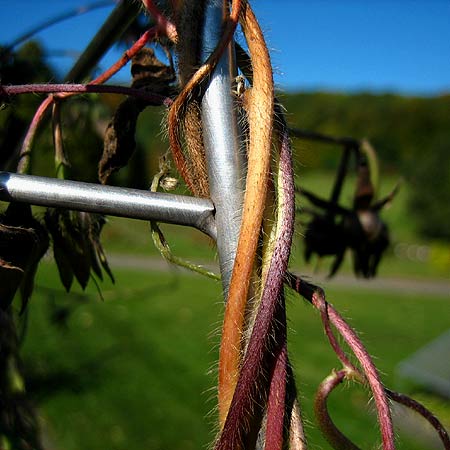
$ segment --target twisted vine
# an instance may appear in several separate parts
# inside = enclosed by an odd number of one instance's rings
[[[319,311],[327,337],[343,367],[329,375],[320,385],[314,404],[319,426],[334,449],[358,449],[333,423],[327,408],[327,399],[334,389],[345,380],[355,381],[369,388],[374,397],[384,450],[395,450],[395,442],[389,400],[398,402],[418,412],[436,429],[446,449],[450,449],[450,439],[442,424],[426,408],[408,397],[384,388],[376,368],[357,335],[326,299],[322,290],[289,272],[288,267],[295,218],[294,183],[289,132],[280,108],[275,101],[270,59],[262,31],[250,6],[245,0],[234,0],[220,43],[204,64],[189,79],[175,100],[137,89],[101,85],[122,67],[152,39],[162,33],[174,43],[182,39],[173,23],[160,12],[151,0],[143,0],[144,6],[155,19],[157,25],[143,34],[140,38],[113,66],[87,85],[70,85],[0,86],[0,95],[5,96],[34,92],[52,93],[40,106],[36,112],[23,142],[18,172],[28,172],[29,156],[36,131],[49,107],[54,104],[54,125],[55,147],[61,165],[65,164],[59,117],[59,101],[77,93],[96,92],[118,92],[139,98],[149,103],[170,106],[168,117],[169,142],[176,167],[194,194],[198,181],[188,170],[187,158],[191,155],[183,149],[180,123],[192,99],[198,97],[197,89],[213,70],[223,52],[232,39],[239,21],[248,45],[249,57],[239,52],[249,62],[242,71],[253,86],[244,93],[243,102],[249,128],[247,153],[248,165],[241,231],[224,317],[219,365],[218,402],[220,431],[215,444],[215,450],[236,449],[253,449],[262,441],[265,450],[280,450],[284,448],[303,450],[307,448],[301,417],[301,408],[296,398],[295,383],[288,356],[284,284],[305,298]],[[336,338],[332,326],[338,331],[358,360],[360,367],[352,363]],[[155,224],[153,230],[163,252],[170,252]],[[270,230],[270,237],[264,236],[264,230]]]

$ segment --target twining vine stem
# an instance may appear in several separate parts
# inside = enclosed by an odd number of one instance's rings
[[[334,372],[321,383],[315,405],[321,429],[334,448],[354,450],[358,448],[336,428],[328,413],[327,400],[331,392],[346,379],[356,381],[370,388],[374,397],[384,450],[395,450],[394,434],[389,404],[389,398],[416,410],[436,428],[446,449],[450,449],[448,434],[437,419],[421,405],[405,396],[386,389],[382,384],[377,369],[355,332],[326,300],[323,291],[287,271],[295,218],[294,181],[288,128],[275,102],[270,58],[260,27],[248,3],[243,0],[235,0],[217,47],[187,83],[175,100],[138,89],[102,85],[150,41],[160,35],[165,35],[175,44],[180,37],[174,24],[162,14],[152,0],[141,0],[145,7],[155,20],[156,26],[145,32],[133,46],[110,68],[86,85],[72,84],[13,86],[0,86],[0,98],[7,101],[9,96],[27,93],[52,94],[41,103],[33,118],[23,143],[18,171],[23,173],[29,171],[29,155],[36,130],[47,110],[53,103],[54,135],[58,167],[65,164],[60,118],[59,101],[76,94],[109,92],[133,96],[151,104],[171,107],[168,116],[169,138],[174,161],[191,190],[197,182],[187,170],[180,140],[179,118],[199,86],[214,69],[233,37],[239,19],[248,45],[251,65],[244,70],[253,86],[241,96],[249,124],[248,167],[243,205],[243,215],[236,257],[227,297],[220,353],[218,399],[220,433],[215,445],[216,450],[238,449],[255,447],[258,435],[265,426],[265,450],[281,450],[286,444],[287,430],[291,448],[305,450],[306,444],[300,414],[300,407],[295,398],[295,384],[287,353],[286,316],[283,283],[287,284],[308,300],[320,312],[326,334],[343,368]],[[360,368],[353,364],[337,341],[332,326],[343,338],[358,360]],[[154,226],[162,252],[168,255],[170,251],[163,241],[162,233]],[[330,141],[351,147],[354,143],[346,139]],[[250,321],[246,315],[251,307],[254,313]],[[273,143],[279,152],[274,157],[272,151]],[[316,134],[311,138],[325,140],[324,136]],[[249,303],[249,292],[256,297]],[[268,230],[269,237],[263,235],[262,229]],[[271,160],[277,169],[271,171]],[[156,190],[157,179],[152,189]]]
[[[111,93],[131,96],[143,100],[150,105],[157,106],[163,105],[168,107],[174,102],[171,98],[152,93],[146,90],[127,87],[126,86],[104,85],[82,84],[36,84],[0,86],[0,99],[7,100],[8,96],[12,96],[22,94],[55,93],[59,94],[57,98],[63,98],[68,94],[103,93]]]
[[[149,9],[156,19],[157,25],[143,33],[141,37],[123,54],[121,58],[105,71],[87,85],[99,85],[104,83],[114,75],[130,61],[146,44],[159,35],[166,35],[171,39],[175,40],[176,36],[173,24],[162,16],[159,10],[151,0],[144,1],[144,5]],[[30,154],[36,132],[40,123],[54,101],[54,95],[60,98],[66,98],[73,94],[66,92],[62,94],[52,94],[43,101],[34,116],[23,141],[19,156],[19,161],[17,169],[18,173],[28,173],[29,169]]]

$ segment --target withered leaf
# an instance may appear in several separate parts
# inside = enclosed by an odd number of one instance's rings
[[[22,303],[21,312],[25,309],[33,290],[35,274],[40,260],[47,251],[49,243],[48,234],[39,221],[32,216],[31,207],[25,204],[10,203],[5,212],[0,215],[0,308],[7,309],[13,300],[16,292],[20,289]]]
[[[136,54],[132,61],[131,67],[132,83],[132,88],[143,88],[157,94],[169,96],[174,93],[174,89],[172,85],[176,78],[174,68],[163,64],[156,56],[152,48],[148,48],[146,47]]]
[[[55,236],[53,235],[53,251],[54,257],[58,270],[61,282],[68,293],[70,291],[73,281],[74,275],[71,264],[66,253],[61,246],[55,244]]]
[[[142,110],[134,98],[129,98],[120,104],[107,128],[104,139],[104,145],[102,157],[99,163],[98,175],[101,183],[106,184],[111,174],[123,167],[127,164],[135,149],[135,132],[138,115]]]
[[[98,176],[101,183],[106,184],[111,174],[127,164],[135,149],[135,130],[138,117],[147,105],[141,100],[129,97],[119,105],[108,126],[105,133],[103,154],[99,163]],[[151,48],[144,48],[132,59],[131,72],[133,78],[132,87],[138,89],[145,89],[153,93],[163,95],[171,95],[175,92],[172,84],[175,80],[175,73],[172,67],[164,65],[155,55]]]
[[[93,269],[99,278],[103,279],[101,268],[106,272],[113,284],[115,281],[114,277],[110,268],[104,251],[100,241],[100,235],[103,227],[106,222],[104,217],[100,215],[89,214],[88,217],[89,217],[88,230],[90,244],[92,263],[93,261]]]

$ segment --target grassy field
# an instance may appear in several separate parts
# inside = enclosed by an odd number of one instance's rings
[[[215,370],[222,313],[221,291],[218,283],[179,271],[153,273],[115,269],[116,287],[106,283],[101,286],[103,302],[92,283],[84,296],[79,291],[67,297],[59,287],[54,267],[48,263],[42,265],[37,278],[37,288],[30,305],[28,331],[23,351],[28,378],[28,389],[39,407],[51,449],[188,449],[203,449],[214,440]],[[397,363],[448,328],[448,297],[430,297],[408,294],[375,294],[371,291],[335,288],[328,290],[328,297],[362,334],[369,350],[373,354],[387,384],[396,387],[394,370]],[[319,318],[310,306],[291,295],[288,302],[290,356],[294,365],[302,403],[306,413],[307,429],[312,449],[329,449],[316,429],[311,409],[312,397],[319,382],[338,364],[324,337]],[[337,422],[363,449],[377,448],[378,437],[369,397],[360,388],[344,387],[331,398],[331,411]],[[400,435],[398,449],[425,450],[424,445],[415,443]],[[449,406],[437,403],[446,417],[450,417]],[[425,395],[425,401],[436,404],[435,398]]]
[[[29,391],[35,400],[44,422],[45,436],[50,450],[145,449],[202,449],[214,441],[216,365],[223,308],[220,284],[179,270],[161,271],[126,270],[123,266],[115,268],[116,286],[106,282],[101,285],[101,297],[92,281],[85,294],[78,290],[69,295],[64,294],[53,264],[47,262],[42,264],[37,277],[37,288],[29,307],[27,335],[23,348]],[[362,334],[364,342],[373,354],[387,384],[395,388],[399,381],[395,376],[395,365],[448,328],[448,296],[426,296],[407,291],[400,293],[372,291],[363,287],[354,288],[330,287],[327,291],[328,298]],[[290,357],[294,366],[312,450],[329,448],[316,428],[312,411],[312,397],[320,381],[339,365],[326,340],[317,314],[307,304],[291,295],[288,304]],[[380,278],[394,277],[429,280],[449,278],[448,250],[439,243],[421,242],[406,214],[408,189],[405,185],[391,207],[382,216],[390,226],[393,243],[414,243],[422,245],[437,245],[444,257],[443,262],[423,261],[398,257],[392,249],[381,263]],[[363,449],[379,448],[378,432],[369,396],[361,388],[345,386],[331,397],[331,412],[336,421]],[[104,230],[103,241],[108,254],[131,256],[160,257],[152,245],[148,223],[111,217]],[[210,262],[217,258],[212,243],[197,231],[164,225],[163,229],[174,253],[192,260]],[[330,190],[333,177],[326,173],[310,175],[306,169],[298,182],[326,197]],[[427,393],[415,392],[421,399],[439,412],[450,423],[450,405]],[[312,270],[305,267],[302,256],[301,227],[297,229],[291,265],[301,273]],[[426,445],[404,435],[400,429],[398,450],[428,450]],[[397,177],[386,178],[380,194],[388,193]],[[349,205],[353,193],[347,185],[341,200]],[[348,254],[341,272],[351,275],[351,263]],[[332,261],[326,259],[321,266],[321,274],[326,273]]]

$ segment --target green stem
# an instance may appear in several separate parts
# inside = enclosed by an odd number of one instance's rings
[[[150,221],[151,233],[154,244],[164,259],[171,263],[195,272],[215,280],[219,280],[221,279],[219,275],[207,269],[202,266],[183,259],[174,255],[173,254],[161,230],[156,221]],[[164,157],[163,157],[160,164],[160,170],[153,178],[150,190],[153,192],[157,192],[161,178],[167,174],[169,169]]]
[[[52,122],[53,140],[55,152],[54,156],[55,164],[56,177],[59,179],[66,179],[66,170],[69,165],[65,152],[63,140],[61,120],[61,104],[58,100],[53,103],[52,116]]]

